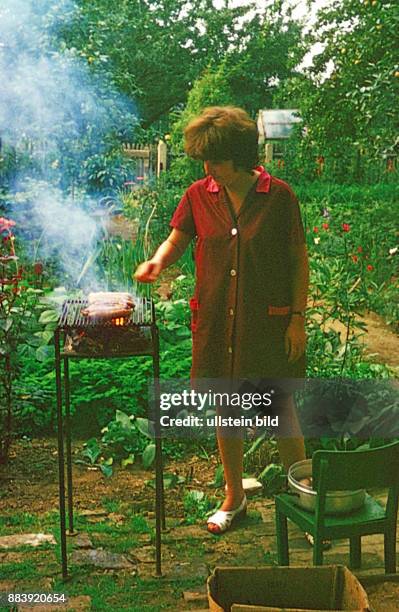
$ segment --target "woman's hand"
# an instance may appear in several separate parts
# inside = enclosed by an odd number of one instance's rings
[[[140,264],[134,274],[135,280],[145,283],[151,283],[155,281],[158,277],[162,269],[162,264],[153,260],[149,260]]]
[[[152,283],[157,279],[161,271],[179,259],[184,252],[192,238],[192,237],[181,230],[173,229],[169,236],[158,248],[152,259],[146,261],[139,265],[134,275],[135,280],[146,283]]]
[[[302,356],[305,351],[306,344],[305,325],[305,321],[303,317],[294,315],[291,319],[290,323],[286,331],[285,338],[285,350],[288,357],[288,362],[292,363],[298,360]]]

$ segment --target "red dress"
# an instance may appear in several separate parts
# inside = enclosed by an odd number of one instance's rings
[[[197,238],[195,251],[196,273],[195,294],[191,300],[193,349],[191,378],[225,378],[244,379],[305,377],[305,357],[292,364],[288,363],[284,347],[284,337],[290,318],[292,281],[289,257],[289,245],[304,243],[304,233],[297,200],[289,186],[259,167],[261,173],[236,216],[224,190],[209,176],[191,185],[182,198],[171,220],[170,226]]]

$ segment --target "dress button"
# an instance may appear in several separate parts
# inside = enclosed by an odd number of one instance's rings
[[[237,273],[235,269],[231,269],[230,274],[232,277],[236,276]]]
[[[232,228],[231,233],[232,236],[236,236],[238,232],[238,229],[236,228]]]
[[[230,345],[228,348],[229,355],[230,354],[234,353],[233,352],[233,349]]]
[[[234,309],[232,308],[230,308],[229,311],[230,316],[233,316],[234,314]]]

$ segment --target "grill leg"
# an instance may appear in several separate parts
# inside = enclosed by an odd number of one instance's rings
[[[69,362],[68,358],[63,358],[64,370],[65,405],[66,410],[65,419],[66,446],[67,468],[67,484],[68,506],[68,518],[69,528],[68,532],[70,536],[74,534],[73,515],[73,493],[72,470],[71,436],[70,407],[70,392],[69,369]]]
[[[153,327],[152,332],[153,345],[154,349],[153,358],[154,384],[155,422],[155,441],[156,451],[155,455],[156,497],[155,503],[156,507],[156,576],[162,576],[161,565],[161,529],[165,529],[165,517],[164,500],[163,477],[162,452],[162,446],[159,428],[160,409],[159,366],[159,339],[157,329]]]
[[[60,355],[60,333],[57,329],[54,336],[55,348],[55,362],[56,384],[57,414],[58,450],[59,484],[59,499],[60,521],[61,554],[62,566],[62,574],[64,580],[68,577],[67,567],[67,555],[66,532],[65,494],[64,454],[63,427],[62,404],[61,360]]]

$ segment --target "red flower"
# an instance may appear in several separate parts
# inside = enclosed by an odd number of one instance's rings
[[[362,245],[361,247],[360,245],[357,249],[358,254],[359,253],[362,253],[363,251]]]
[[[329,230],[329,224],[327,223],[323,223],[322,226],[323,229],[327,231]]]
[[[16,225],[16,223],[12,220],[7,219],[3,217],[0,217],[0,233],[4,232],[2,231],[6,231],[10,232],[10,228]]]
[[[314,233],[318,233],[319,231],[319,229],[316,225],[314,228],[313,226],[313,231]]]
[[[371,271],[375,268],[370,264],[367,265],[367,270],[370,271]]]
[[[352,255],[352,261],[355,263],[359,262],[358,261],[358,256],[354,255]]]
[[[43,272],[43,264],[40,262],[36,262],[33,267],[34,274],[38,275],[38,276],[42,274]]]
[[[349,232],[350,230],[350,225],[346,223],[342,223],[342,230],[345,232]]]

